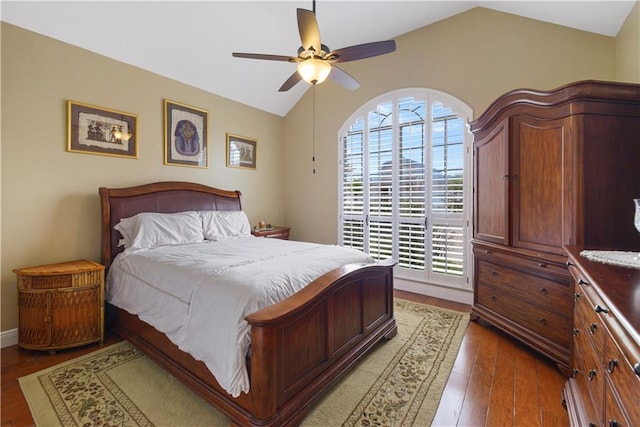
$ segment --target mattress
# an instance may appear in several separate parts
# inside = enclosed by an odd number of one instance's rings
[[[125,252],[117,256],[111,266],[106,281],[106,301],[133,314],[162,332],[183,351],[204,362],[221,386],[233,397],[249,391],[250,385],[245,358],[250,346],[250,327],[244,318],[250,314],[287,298],[324,273],[346,264],[374,262],[369,255],[354,249],[338,246],[248,236],[234,239],[160,247],[133,252]]]

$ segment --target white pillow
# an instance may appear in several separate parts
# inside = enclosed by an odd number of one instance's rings
[[[131,251],[156,247],[160,246],[204,242],[204,236],[201,219],[197,212],[192,211],[169,214],[155,213],[140,213],[132,217],[122,219],[113,227],[122,234],[125,250]]]
[[[199,211],[203,226],[204,236],[206,240],[215,241],[234,238],[251,236],[251,227],[247,216],[244,211]]]

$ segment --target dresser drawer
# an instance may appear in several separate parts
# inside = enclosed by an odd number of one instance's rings
[[[600,316],[594,309],[595,305],[586,293],[581,289],[576,289],[575,297],[575,311],[576,319],[574,323],[576,327],[581,324],[583,325],[585,334],[589,337],[595,350],[597,355],[602,355],[604,347],[604,338],[607,333]]]
[[[628,420],[625,410],[617,399],[617,394],[613,391],[611,382],[608,378],[606,382],[605,399],[605,417],[604,422],[606,426],[615,427],[633,427],[639,425]]]
[[[571,325],[571,318],[563,312],[559,313],[554,307],[549,305],[545,306],[540,303],[541,299],[537,299],[537,303],[520,299],[514,298],[509,288],[503,285],[486,282],[480,282],[480,286],[478,286],[476,299],[477,305],[485,307],[490,310],[555,343],[564,348],[569,348]]]
[[[598,356],[594,353],[594,349],[588,337],[588,332],[578,326],[578,333],[574,332],[574,368],[578,371],[574,371],[574,375],[578,381],[581,389],[583,389],[583,394],[590,397],[593,407],[596,408],[597,413],[601,415],[604,402],[604,388],[605,374]],[[585,389],[588,393],[584,393]]]
[[[640,377],[634,372],[632,364],[625,357],[611,337],[607,335],[605,342],[604,359],[604,366],[613,384],[613,389],[619,400],[626,409],[629,419],[633,425],[640,426]]]

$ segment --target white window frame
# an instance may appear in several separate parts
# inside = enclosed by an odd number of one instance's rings
[[[376,110],[379,105],[385,103],[392,103],[394,111],[394,117],[397,117],[397,108],[399,100],[407,97],[411,97],[417,100],[424,100],[426,104],[426,113],[424,129],[427,149],[431,149],[431,140],[432,108],[433,104],[440,103],[445,107],[453,110],[466,123],[472,120],[473,114],[472,109],[462,101],[449,94],[436,90],[424,88],[406,88],[385,93],[365,103],[345,121],[338,134],[338,160],[339,164],[338,173],[338,243],[343,245],[343,180],[344,176],[343,153],[343,142],[341,136],[345,135],[358,118],[363,118],[365,130],[369,128],[368,123],[368,115],[370,111]],[[464,250],[463,273],[459,278],[446,274],[440,274],[430,271],[425,267],[424,271],[395,267],[395,278],[418,284],[422,283],[455,288],[467,291],[471,291],[471,248],[469,242],[472,235],[471,225],[472,205],[472,143],[473,137],[467,128],[464,133],[463,160],[463,199],[464,207],[460,223],[463,229]],[[399,139],[397,122],[393,126],[394,165],[397,165],[396,150]],[[431,200],[432,185],[426,187],[425,201]],[[428,155],[429,164],[425,163],[425,171],[432,171],[432,156]],[[400,216],[398,212],[393,212],[392,222],[398,224]],[[365,155],[364,178],[369,176],[367,165],[368,160]],[[398,185],[398,178],[395,172],[392,184],[395,189]],[[369,205],[369,191],[364,193],[365,206]],[[397,231],[393,236],[394,247],[397,247]],[[436,218],[428,218],[430,227]],[[430,254],[433,248],[428,247],[424,249]],[[363,219],[368,216],[366,211],[359,220]],[[398,191],[394,191],[393,198],[396,200]],[[427,241],[426,245],[431,245],[431,241]],[[421,218],[415,221],[422,222]],[[350,219],[348,214],[345,219]],[[402,222],[407,222],[406,217]],[[396,249],[393,254],[398,254]],[[409,222],[415,222],[412,218]],[[410,286],[410,290],[415,290]]]

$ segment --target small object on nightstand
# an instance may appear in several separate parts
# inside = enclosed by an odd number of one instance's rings
[[[269,224],[265,224],[266,228],[262,229],[254,228],[251,232],[251,234],[257,237],[274,238],[285,240],[289,240],[290,227],[272,226]]]
[[[24,349],[47,350],[53,353],[59,349],[74,347],[96,342],[102,342],[104,337],[104,265],[88,260],[77,260],[77,261],[23,268],[13,270],[17,275],[19,324],[18,331],[18,345]]]

